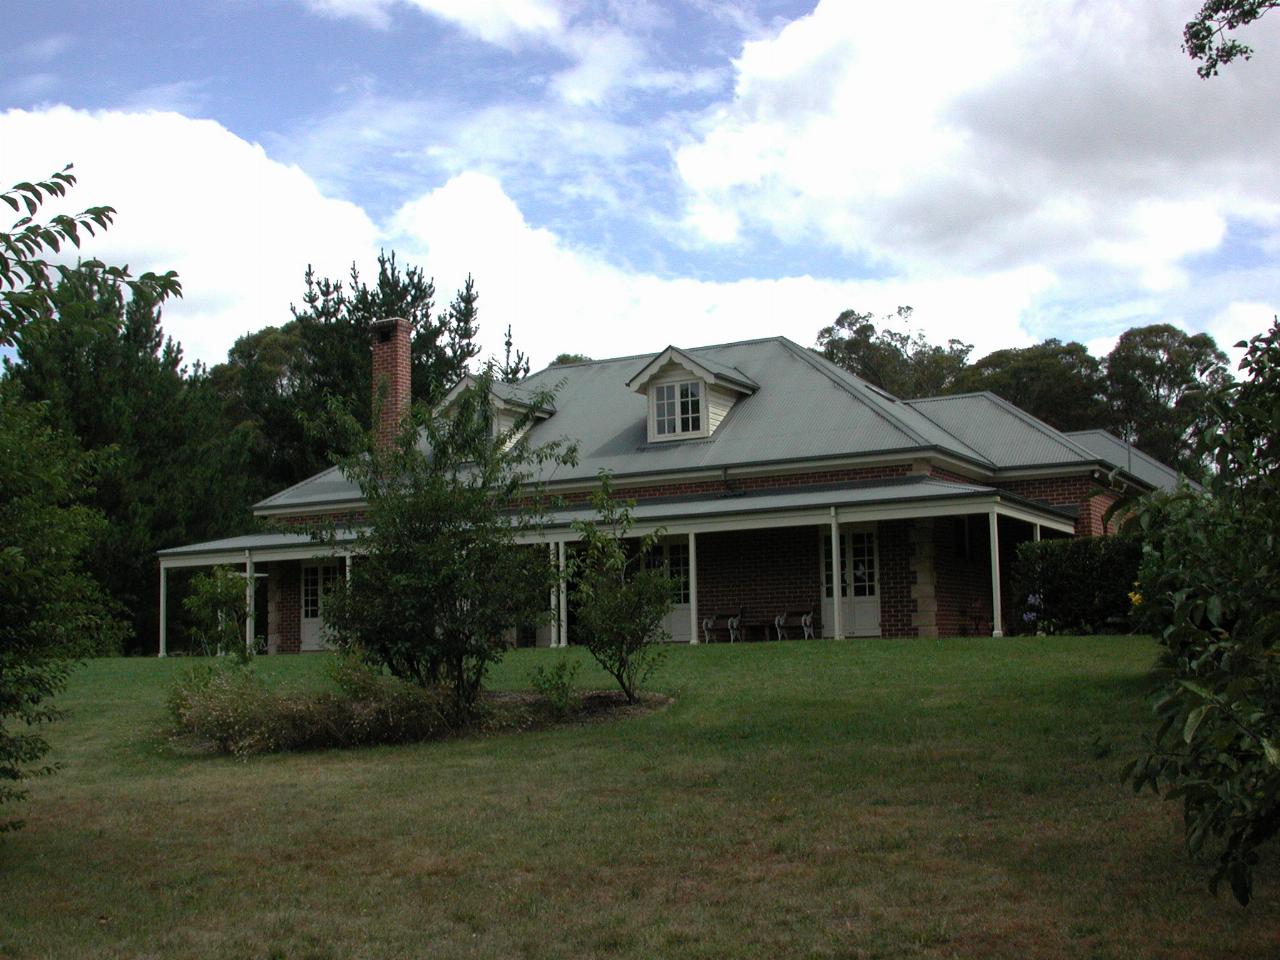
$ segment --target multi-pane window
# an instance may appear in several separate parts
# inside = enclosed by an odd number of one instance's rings
[[[873,532],[854,532],[849,534],[851,558],[850,577],[853,587],[853,596],[858,597],[868,597],[875,596],[876,588],[876,574],[875,537]]]
[[[839,536],[840,559],[843,576],[841,587],[841,597],[848,597],[852,585],[852,596],[857,597],[872,597],[876,595],[876,553],[874,532],[853,532]],[[824,577],[824,596],[830,599],[833,595],[833,581],[834,575],[829,537],[823,533]]]
[[[332,589],[340,574],[336,565],[305,565],[302,572],[302,617],[309,619],[319,618],[324,598]]]
[[[654,387],[654,399],[655,435],[668,436],[683,433],[697,433],[702,431],[701,383],[697,381],[663,384]]]
[[[676,589],[673,603],[686,604],[690,602],[690,570],[688,545],[684,543],[656,544],[645,558],[646,569],[665,569],[667,575],[675,581]]]

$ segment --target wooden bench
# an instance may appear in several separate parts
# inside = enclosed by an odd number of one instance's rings
[[[705,642],[709,643],[714,642],[716,633],[723,631],[726,635],[729,642],[736,642],[739,638],[739,632],[742,621],[742,608],[735,611],[721,612],[712,614],[701,621],[701,625]]]
[[[807,609],[799,609],[784,611],[775,617],[773,623],[779,641],[787,639],[787,629],[802,629],[804,639],[813,639],[815,635],[815,623],[816,619],[815,606]]]

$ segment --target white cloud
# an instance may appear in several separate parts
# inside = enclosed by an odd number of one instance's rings
[[[1232,358],[1231,367],[1234,371],[1245,350],[1236,348],[1235,344],[1242,341],[1247,342],[1251,337],[1269,330],[1280,310],[1276,303],[1256,302],[1232,302],[1209,321],[1208,328],[1220,348]]]
[[[428,265],[444,298],[472,272],[480,290],[482,338],[487,352],[497,352],[505,325],[511,322],[517,343],[543,364],[562,351],[604,357],[652,351],[671,342],[685,346],[783,334],[810,345],[818,329],[850,305],[887,314],[903,303],[913,304],[928,336],[941,341],[960,332],[977,343],[978,352],[1032,342],[1018,329],[1019,316],[1052,285],[1052,277],[1034,268],[970,279],[955,276],[910,284],[899,281],[838,281],[802,276],[717,282],[633,273],[619,269],[593,253],[575,249],[549,231],[531,227],[495,178],[468,172],[403,207],[389,224],[398,249],[415,251],[415,259]]]
[[[706,115],[697,136],[677,151],[677,166],[687,191],[687,229],[709,245],[735,240],[739,234],[722,228],[733,217],[786,243],[819,242],[885,264],[906,275],[1005,270],[1033,264],[1057,272],[1083,269],[1121,274],[1156,292],[1184,284],[1183,259],[1218,246],[1233,219],[1274,226],[1280,210],[1280,180],[1269,167],[1280,148],[1273,93],[1280,78],[1280,58],[1256,59],[1207,84],[1177,47],[1184,12],[1160,0],[1088,4],[1073,0],[927,0],[914,6],[909,30],[899,8],[866,0],[823,0],[810,15],[791,22],[770,38],[747,43],[737,61],[734,99]]]
[[[0,183],[43,177],[73,161],[79,182],[64,203],[48,206],[44,213],[109,203],[119,211],[112,229],[85,244],[84,254],[127,265],[136,273],[177,269],[184,287],[185,298],[165,307],[165,329],[185,346],[188,357],[218,362],[236,337],[247,331],[287,321],[289,304],[300,299],[303,270],[312,262],[321,275],[343,276],[353,260],[366,264],[376,250],[377,230],[365,213],[353,204],[325,197],[300,169],[271,160],[259,146],[243,141],[212,120],[193,120],[171,113],[91,112],[58,107],[39,111],[12,110],[0,115]]]
[[[546,0],[303,0],[310,9],[325,15],[357,19],[377,28],[387,28],[391,23],[390,11],[399,6],[414,8],[449,22],[464,32],[486,42],[510,47],[523,38],[555,35],[561,31],[563,24],[559,10],[555,4]]]

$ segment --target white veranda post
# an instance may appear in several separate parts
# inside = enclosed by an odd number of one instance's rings
[[[159,603],[159,657],[167,657],[167,570],[163,563],[160,567]]]
[[[688,538],[689,572],[690,634],[690,643],[695,644],[699,643],[698,634],[698,627],[697,568],[696,535],[690,531]]]
[[[567,587],[566,569],[567,565],[567,544],[564,540],[558,543],[558,561],[559,583],[558,589],[559,601],[559,609],[558,630],[560,647],[567,647],[568,630]]]
[[[555,618],[550,625],[550,646],[555,647],[559,646],[558,589],[558,580],[552,586],[549,592],[549,608]],[[558,570],[558,556],[555,542],[548,542],[550,564]]]
[[[989,514],[989,529],[992,597],[993,612],[992,623],[992,637],[999,637],[1003,636],[1002,623],[1002,604],[1000,578],[1000,559],[997,514],[994,507]]]
[[[832,506],[830,526],[832,565],[833,627],[833,637],[838,639],[843,636],[842,613],[842,595],[843,577],[842,560],[840,546],[840,532],[836,509]]]
[[[253,557],[250,552],[246,550],[245,555],[245,588],[246,594],[245,617],[245,642],[247,650],[252,651],[254,647],[255,625],[255,586],[256,582]]]

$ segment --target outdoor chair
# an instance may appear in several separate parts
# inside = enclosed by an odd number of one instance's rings
[[[788,639],[787,634],[788,629],[802,629],[804,639],[813,639],[815,635],[815,607],[804,609],[789,610],[779,614],[774,619],[773,624],[777,632],[778,641]]]
[[[709,643],[714,642],[717,632],[725,632],[728,642],[736,642],[739,637],[739,632],[742,620],[742,608],[735,611],[716,613],[702,620],[702,628],[705,642]]]

